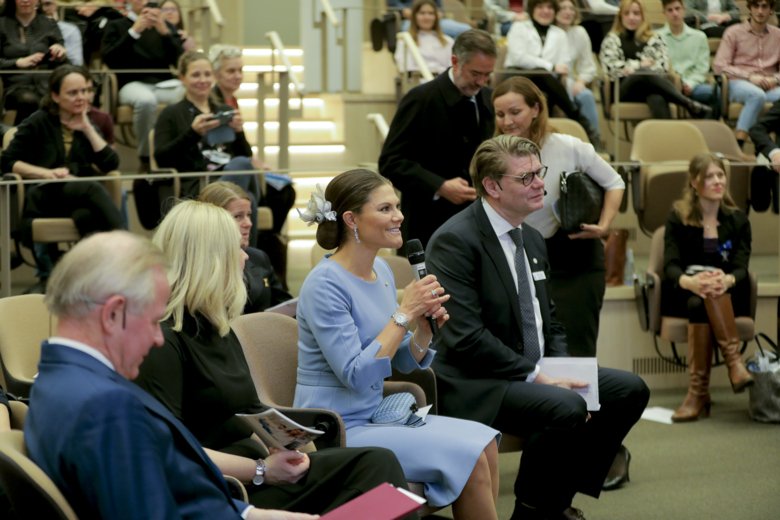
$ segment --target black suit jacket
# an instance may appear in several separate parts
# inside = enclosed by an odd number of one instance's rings
[[[411,90],[402,100],[394,117],[379,160],[379,172],[389,179],[402,193],[402,210],[406,218],[403,224],[404,235],[407,239],[418,238],[425,245],[434,231],[450,217],[463,208],[442,198],[434,201],[434,196],[445,180],[460,177],[470,182],[469,164],[478,146],[494,133],[494,117],[490,101],[491,89],[482,88],[476,98],[479,115],[478,124],[474,103],[462,95],[449,78],[447,71],[432,80]]]
[[[436,343],[437,355],[433,363],[442,389],[440,395],[445,396],[440,404],[444,414],[471,419],[490,424],[494,419],[510,381],[523,381],[536,367],[524,357],[521,320],[517,290],[506,258],[481,202],[478,200],[441,226],[431,239],[426,255],[426,263],[430,273],[434,273],[451,298],[446,305],[451,318],[441,330]],[[548,290],[549,267],[544,239],[540,233],[528,225],[523,225],[524,246],[533,272],[544,272],[545,278],[534,281],[543,321],[546,357],[567,356],[565,330],[555,319],[555,309]]]

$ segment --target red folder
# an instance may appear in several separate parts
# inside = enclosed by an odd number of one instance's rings
[[[362,519],[381,520],[395,520],[403,517],[421,508],[426,500],[405,490],[400,490],[387,483],[383,483],[341,506],[320,517],[324,520],[358,520]]]

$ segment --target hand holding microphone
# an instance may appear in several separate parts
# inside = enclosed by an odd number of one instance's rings
[[[406,247],[407,255],[417,282],[413,282],[410,286],[417,285],[426,301],[432,303],[424,312],[428,314],[426,318],[430,326],[431,332],[434,337],[438,334],[438,325],[437,320],[442,319],[446,320],[448,316],[445,308],[440,305],[449,299],[450,295],[445,294],[445,290],[436,280],[435,276],[428,274],[425,264],[425,254],[421,242],[415,238],[407,242]],[[426,293],[430,293],[430,298]]]

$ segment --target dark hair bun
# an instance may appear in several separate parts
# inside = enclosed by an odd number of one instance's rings
[[[316,236],[317,243],[323,248],[327,250],[331,250],[337,248],[339,245],[338,226],[336,221],[325,220],[325,221],[319,224],[317,229]]]

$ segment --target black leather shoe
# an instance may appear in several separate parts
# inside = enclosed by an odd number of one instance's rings
[[[691,114],[693,116],[697,118],[711,118],[713,111],[712,107],[693,100],[692,99],[687,109]]]
[[[560,520],[586,520],[584,513],[579,508],[569,507],[561,513]]]
[[[629,472],[629,467],[631,459],[631,454],[625,446],[621,445],[617,453],[603,485],[602,488],[605,491],[614,490],[622,487],[625,483],[630,481]]]

